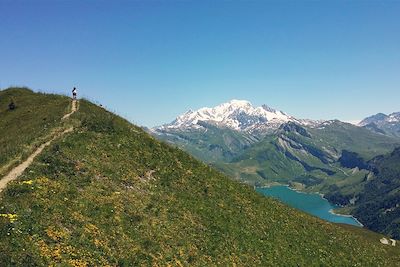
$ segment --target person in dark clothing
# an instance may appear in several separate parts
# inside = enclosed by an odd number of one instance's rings
[[[77,89],[74,87],[72,91],[73,99],[76,99],[77,95]]]
[[[14,110],[16,107],[15,102],[13,98],[11,98],[10,101],[9,106],[8,104],[9,110]]]

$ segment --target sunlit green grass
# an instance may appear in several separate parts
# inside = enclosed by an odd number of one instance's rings
[[[46,140],[54,128],[61,125],[61,118],[68,110],[70,100],[66,97],[62,97],[57,95],[53,95],[36,93],[24,88],[10,88],[0,92],[0,127],[1,131],[0,136],[0,175],[3,175],[13,165],[32,152],[36,147]],[[16,109],[12,110],[8,110],[8,106],[12,97],[16,104]]]

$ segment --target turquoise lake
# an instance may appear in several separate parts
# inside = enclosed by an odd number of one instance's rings
[[[256,188],[256,191],[262,193],[263,195],[273,197],[278,199],[282,202],[290,206],[331,222],[348,224],[358,226],[362,226],[355,218],[351,217],[343,216],[334,214],[330,212],[333,209],[337,208],[338,206],[332,204],[318,194],[310,193],[304,193],[296,191],[291,189],[287,186],[273,186],[266,188]]]

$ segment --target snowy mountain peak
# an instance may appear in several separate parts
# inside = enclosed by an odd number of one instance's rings
[[[391,135],[396,137],[400,137],[400,112],[394,112],[388,115],[381,113],[376,114],[366,118],[359,123],[358,125],[366,128],[374,132],[376,132],[380,134],[384,134]]]
[[[158,129],[174,129],[197,128],[201,128],[198,122],[205,122],[222,127],[227,127],[235,130],[244,131],[249,131],[256,130],[260,128],[277,128],[283,123],[290,121],[297,121],[296,119],[280,111],[271,108],[265,105],[258,107],[254,107],[249,101],[243,100],[237,100],[235,99],[211,108],[205,107],[195,111],[190,110],[182,115],[178,116],[173,122],[157,128]]]
[[[263,106],[262,104],[262,108],[267,111],[270,112],[271,112],[275,113],[276,111],[276,110],[264,104]]]
[[[400,123],[400,112],[395,112],[388,115],[381,113],[376,114],[366,118],[362,120],[359,124],[359,126],[365,126],[372,123],[379,125],[379,124],[390,123]]]
[[[252,106],[250,102],[246,100],[240,100],[234,99],[232,100],[227,103],[224,103],[228,105],[240,107],[240,106],[244,107],[245,106]]]

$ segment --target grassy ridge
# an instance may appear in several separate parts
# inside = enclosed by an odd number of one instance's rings
[[[1,195],[0,213],[10,216],[0,216],[0,261],[3,265],[16,266],[52,265],[71,266],[165,266],[169,264],[176,266],[311,266],[396,266],[400,259],[399,249],[381,245],[378,240],[378,235],[366,238],[363,231],[344,228],[318,219],[292,209],[255,193],[251,188],[233,181],[183,152],[157,141],[137,127],[83,100],[79,110],[72,117],[80,122],[80,126],[47,149],[43,153],[18,181],[13,182]]]
[[[400,144],[400,139],[378,134],[370,131],[362,127],[357,127],[348,123],[344,123],[339,121],[332,121],[330,124],[326,125],[322,128],[316,129],[309,129],[310,133],[315,136],[316,146],[331,146],[340,151],[344,149],[358,153],[363,159],[368,160],[378,155],[387,153]],[[318,140],[323,140],[322,142],[318,142]]]
[[[1,131],[0,138],[0,175],[4,175],[8,171],[11,166],[16,164],[20,159],[31,153],[33,149],[44,141],[54,128],[61,125],[60,121],[69,106],[69,98],[54,95],[35,93],[28,89],[22,88],[11,88],[6,90],[0,91],[0,127]],[[7,109],[12,97],[16,103],[17,108],[11,111]]]
[[[221,132],[221,129],[211,124],[207,124],[206,122],[198,122],[207,129],[199,129],[188,132],[183,132],[179,130],[168,129],[167,131],[158,132],[157,137],[173,144],[177,144],[181,148],[197,158],[207,162],[227,162],[233,159],[245,149],[249,147],[258,140],[256,137],[238,132],[225,127]]]

